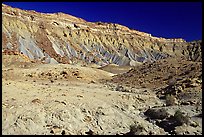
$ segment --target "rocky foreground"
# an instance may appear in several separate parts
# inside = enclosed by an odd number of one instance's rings
[[[189,69],[189,73],[181,75],[181,79],[171,85],[165,84],[160,88],[154,88],[144,81],[144,85],[138,85],[139,78],[132,81],[137,74],[136,69],[124,68],[126,72],[121,73],[121,67],[118,67],[120,74],[114,74],[92,66],[88,66],[84,67],[80,65],[58,64],[59,65],[47,64],[38,64],[25,61],[21,56],[15,55],[3,55],[2,82],[2,134],[40,134],[81,135],[95,134],[104,135],[124,135],[128,134],[147,135],[152,135],[156,134],[163,135],[185,134],[202,135],[202,89],[201,68],[200,63],[190,63],[190,68],[194,67],[196,69]],[[155,67],[149,67],[149,72],[156,71],[151,75],[163,72],[154,70],[156,66],[161,67],[163,61],[155,63]],[[127,85],[127,75],[133,86]],[[109,70],[112,67],[115,73],[117,66],[109,66]],[[154,85],[154,77],[147,78],[152,81],[152,85]],[[171,63],[172,70],[174,68]],[[129,76],[133,72],[133,76]],[[123,79],[120,78],[124,75]],[[166,75],[160,75],[161,77]]]

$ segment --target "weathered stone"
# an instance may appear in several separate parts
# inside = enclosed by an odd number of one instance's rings
[[[166,58],[173,55],[183,55],[183,52],[188,53],[186,55],[190,60],[201,61],[201,41],[187,43],[184,39],[172,39],[158,38],[146,33],[133,30],[119,24],[107,23],[91,23],[79,18],[64,14],[62,15],[57,13],[51,14],[40,14],[37,12],[25,11],[4,5],[2,5],[2,16],[3,20],[2,24],[3,28],[2,33],[4,38],[3,41],[3,50],[12,50],[16,49],[20,53],[32,60],[39,60],[43,59],[43,63],[62,63],[67,64],[76,62],[80,60],[87,63],[94,63],[100,65],[113,63],[122,66],[130,65],[135,67],[138,63],[151,62]],[[154,45],[150,50],[148,45]],[[18,14],[12,14],[17,11]],[[57,21],[53,21],[53,19],[57,19]],[[26,16],[30,15],[30,17]]]

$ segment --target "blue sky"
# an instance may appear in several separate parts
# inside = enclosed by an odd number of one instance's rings
[[[99,21],[116,23],[127,26],[127,27],[152,34],[154,36],[168,38],[182,38],[188,41],[197,40],[202,39],[202,2],[4,2],[4,4],[10,5],[10,6],[28,10],[34,10],[40,12],[46,13],[50,13],[61,12],[85,19],[87,21],[95,22]]]

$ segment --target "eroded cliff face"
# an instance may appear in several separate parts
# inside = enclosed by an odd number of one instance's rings
[[[108,64],[127,65],[134,66],[139,63],[157,61],[155,60],[166,58],[172,56],[185,56],[191,60],[201,61],[201,41],[193,42],[189,43],[182,39],[169,39],[153,37],[149,34],[130,29],[124,26],[118,24],[98,22],[94,23],[85,21],[86,20],[62,13],[48,14],[18,9],[2,4],[2,15],[3,19],[2,26],[2,52],[6,53],[10,51],[16,52],[23,56],[24,56],[33,61],[41,61],[45,63],[78,63],[80,62],[85,64],[90,63],[94,63],[101,66]]]

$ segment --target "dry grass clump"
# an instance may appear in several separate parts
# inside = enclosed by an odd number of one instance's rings
[[[184,113],[179,110],[177,110],[174,115],[175,120],[178,122],[178,125],[188,124],[190,121],[190,119],[188,115],[184,115]]]
[[[166,97],[166,106],[171,106],[179,104],[178,103],[176,97],[173,95],[167,94]]]

